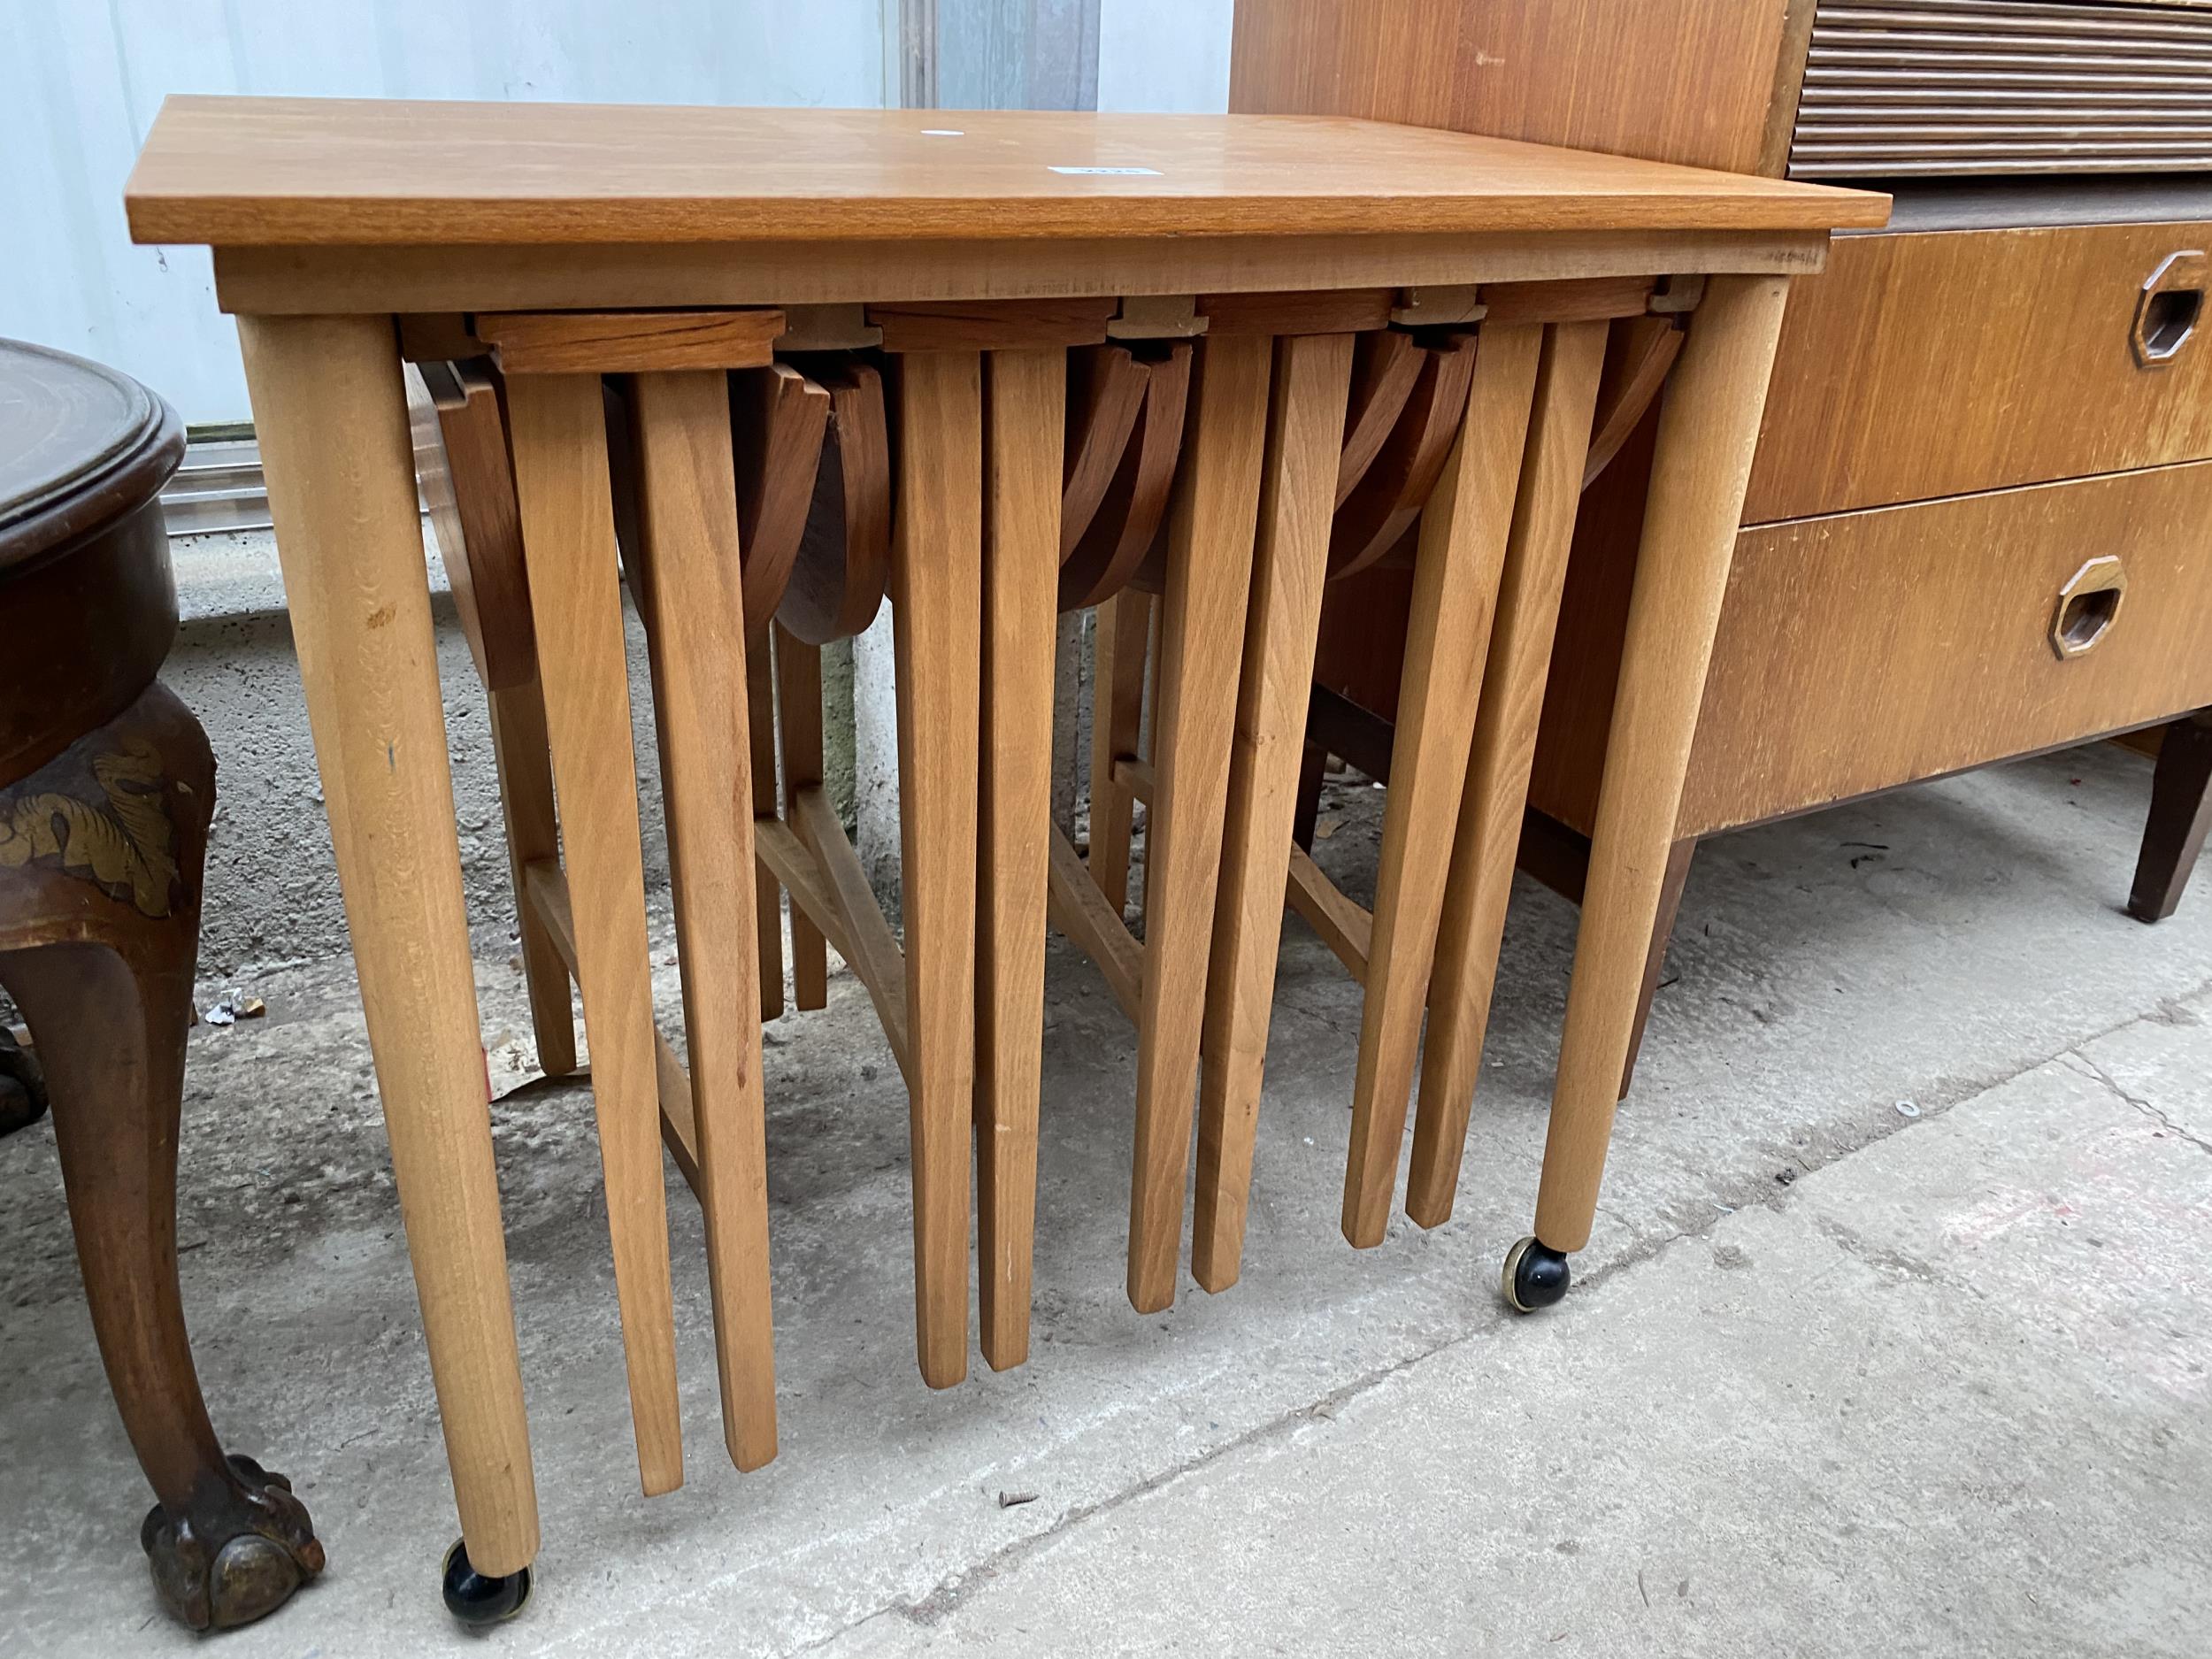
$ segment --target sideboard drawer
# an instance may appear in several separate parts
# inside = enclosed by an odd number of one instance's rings
[[[1682,834],[1702,833],[2139,725],[2212,703],[2212,463],[2174,466],[1747,529],[1740,534],[1679,821]],[[2071,584],[2070,651],[2063,656],[2054,636]]]
[[[2199,220],[1873,234],[1837,238],[1824,273],[1794,283],[1744,519],[1757,523],[2212,457],[2212,316],[2196,317],[2212,273],[2212,223]]]

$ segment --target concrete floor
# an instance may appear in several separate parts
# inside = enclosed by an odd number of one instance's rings
[[[1565,1307],[1519,1321],[1495,1300],[1496,1263],[1530,1214],[1573,913],[1535,889],[1518,896],[1457,1217],[1355,1254],[1334,1231],[1357,1018],[1355,990],[1300,923],[1287,928],[1244,1282],[1140,1318],[1120,1294],[1133,1066],[1125,1029],[1096,974],[1062,946],[1051,955],[1033,1356],[1026,1368],[932,1394],[913,1371],[903,1094],[856,983],[834,979],[832,1009],[769,1027],[770,1152],[783,1455],[741,1478],[720,1454],[697,1211],[671,1183],[691,1480],[651,1503],[637,1497],[588,1097],[574,1087],[529,1090],[495,1109],[544,1527],[539,1597],[488,1648],[518,1655],[1157,1653],[2202,1655],[2212,1587],[2212,891],[2154,930],[2120,914],[2148,785],[2140,758],[2103,747],[1945,782],[1709,844],[1696,866],[1635,1094],[1621,1118],[1600,1226]],[[184,1140],[183,1273],[203,1377],[227,1444],[292,1472],[330,1550],[328,1575],[269,1623],[221,1640],[224,1659],[455,1651],[434,1575],[455,1523],[365,1048],[343,965],[272,976],[267,1020],[195,1034]],[[50,1656],[194,1650],[156,1609],[134,1538],[145,1496],[106,1396],[79,1294],[48,1128],[0,1142],[0,1235],[9,1241],[0,1446],[12,1514],[0,1545],[0,1654]],[[531,1076],[517,976],[495,960],[479,977],[500,1086]],[[1354,890],[1371,879],[1377,794],[1339,791],[1319,856]]]

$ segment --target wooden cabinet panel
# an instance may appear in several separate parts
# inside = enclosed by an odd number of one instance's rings
[[[2212,250],[2212,223],[2200,221],[1869,234],[1838,238],[1824,273],[1794,283],[1744,518],[1751,524],[2212,457],[2212,329],[2208,316],[2163,366],[2144,367],[2131,343],[2144,287],[2177,252]],[[2176,327],[2212,273],[2202,254],[2166,269],[2162,316]]]
[[[1744,530],[1715,648],[1678,833],[1699,834],[2139,725],[2212,703],[2212,464],[2168,467]],[[2126,586],[2102,639],[2081,656],[2061,657],[2051,637],[2062,592],[2091,560],[2116,559]],[[2086,631],[2103,604],[2089,602],[2075,619]]]
[[[1336,113],[1437,127],[1744,173],[1779,171],[1780,145],[1766,147],[1770,111],[1786,144],[1804,45],[1801,30],[1791,35],[1795,54],[1784,69],[1786,20],[1808,8],[1788,0],[1240,0],[1234,17],[1230,109],[1240,111]]]

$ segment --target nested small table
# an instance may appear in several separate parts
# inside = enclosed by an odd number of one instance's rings
[[[649,1490],[680,1479],[657,1116],[597,377],[633,376],[660,411],[641,452],[663,526],[687,560],[727,560],[726,457],[703,380],[842,319],[899,350],[893,598],[899,629],[906,906],[903,1052],[913,1109],[918,1345],[926,1378],[964,1373],[969,1168],[979,1158],[987,1265],[987,1357],[1019,1357],[1025,1328],[1048,836],[1049,657],[1061,485],[1056,420],[1064,349],[1113,333],[1199,336],[1184,453],[1165,531],[1148,938],[1111,950],[1139,1017],[1138,1147],[1131,1195],[1133,1302],[1171,1297],[1208,997],[1225,981],[1248,995],[1242,949],[1216,927],[1225,835],[1241,907],[1279,906],[1350,351],[1301,345],[1397,320],[1465,326],[1482,317],[1482,289],[1512,284],[1528,327],[1588,319],[1585,290],[1624,278],[1709,277],[1655,500],[1576,987],[1576,1010],[1633,999],[1788,277],[1819,268],[1830,229],[1879,221],[1881,198],[1420,129],[1324,118],[931,114],[171,98],[127,190],[134,238],[211,245],[221,305],[236,315],[466,1547],[477,1580],[514,1580],[536,1552],[537,1524],[401,373],[401,336],[495,342],[511,399],[642,1465]],[[1417,1016],[1464,770],[1423,794],[1425,894],[1391,947]],[[1574,1187],[1538,1230],[1559,1250],[1586,1233],[1611,1098],[1561,1102],[1578,1146]],[[749,939],[752,826],[741,810],[714,859],[723,924]],[[725,1061],[742,1095],[716,1133],[756,1159],[761,1135],[757,1056],[731,1030]],[[1386,1100],[1365,1138],[1396,1144],[1408,1028],[1394,1030]],[[742,729],[742,653],[710,680]],[[1430,747],[1465,747],[1471,695]],[[724,1264],[764,1291],[765,1265],[741,1252]]]

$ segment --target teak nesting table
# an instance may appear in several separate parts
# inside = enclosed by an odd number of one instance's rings
[[[1386,853],[1397,897],[1376,921],[1348,1232],[1387,1210],[1425,1001],[1448,1025],[1486,994],[1514,844],[1461,803],[1468,758],[1517,824],[1595,358],[1591,327],[1660,304],[1693,311],[1667,399],[1601,809],[1536,1236],[1533,1296],[1586,1240],[1668,841],[1789,277],[1821,267],[1830,230],[1881,221],[1883,197],[1425,130],[1319,117],[1105,117],[173,98],[162,110],[127,191],[138,241],[212,248],[219,303],[236,314],[466,1551],[449,1559],[448,1599],[466,1615],[511,1609],[539,1541],[401,363],[489,352],[502,374],[562,856],[516,849],[526,954],[574,970],[590,1040],[641,1472],[649,1492],[681,1479],[659,1144],[666,1119],[709,1219],[726,1440],[741,1465],[773,1455],[746,633],[726,375],[824,346],[866,347],[885,370],[896,451],[887,587],[897,632],[905,929],[902,972],[854,961],[885,1013],[911,1094],[918,1344],[925,1378],[957,1382],[966,1370],[972,1159],[985,1254],[984,1353],[1025,1353],[1047,908],[1098,959],[1136,1018],[1140,1048],[1129,1293],[1141,1309],[1171,1300],[1202,1040],[1210,1071],[1201,1208],[1240,1214],[1356,337],[1409,333],[1425,352],[1473,363],[1416,561],[1430,597],[1403,795],[1394,775]],[[1148,919],[1140,946],[1048,825],[1049,664],[1055,612],[1135,580],[1160,594]],[[1062,548],[1060,511],[1081,457],[1063,452],[1059,411],[1104,391],[1067,371],[1068,353],[1111,340],[1143,342],[1152,385],[1189,374],[1150,540]],[[622,649],[615,518],[634,519],[665,762],[691,1071],[655,1036]],[[630,411],[635,500],[611,502],[602,380]],[[789,828],[764,817],[757,850],[797,893],[828,864],[796,857]],[[549,1065],[571,1044],[565,979],[537,1002]],[[1429,996],[1429,961],[1447,942],[1455,995]]]

